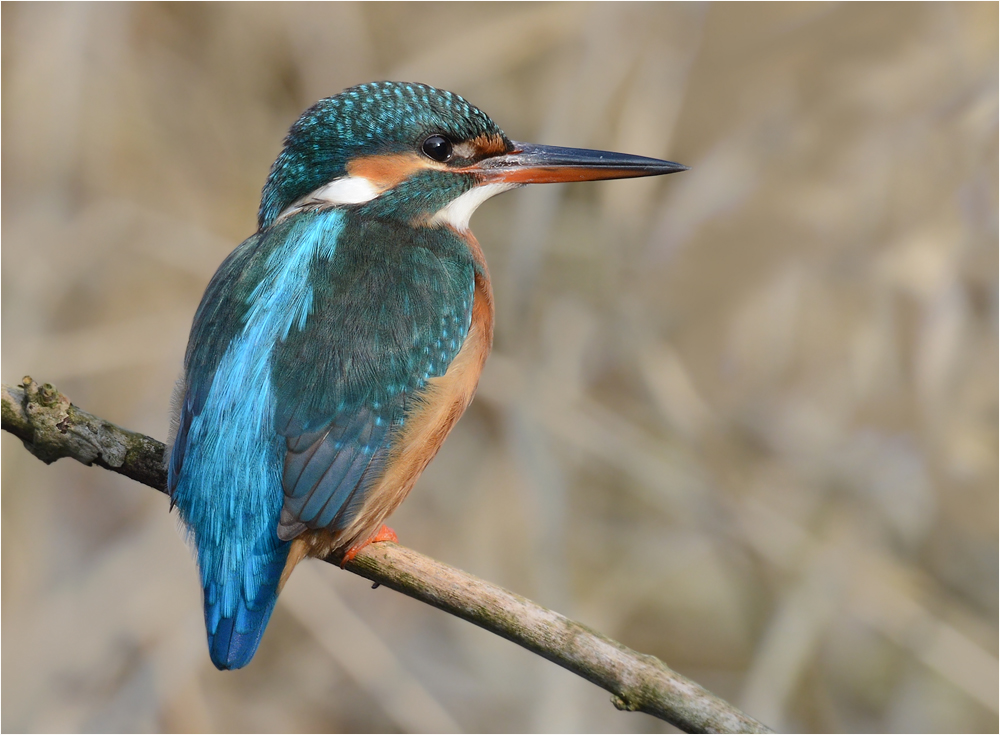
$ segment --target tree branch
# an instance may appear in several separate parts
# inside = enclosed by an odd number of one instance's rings
[[[365,547],[345,569],[482,627],[544,657],[611,692],[613,704],[620,709],[644,712],[667,721],[687,732],[771,732],[767,727],[673,670],[653,656],[638,653],[617,642],[511,592],[394,543],[380,543]],[[157,440],[124,429],[79,409],[50,384],[40,386],[27,376],[20,387],[2,386],[2,428],[23,440],[26,449],[47,464],[65,456],[114,471],[161,491],[166,491],[165,445]],[[339,565],[340,557],[335,554],[324,560]]]

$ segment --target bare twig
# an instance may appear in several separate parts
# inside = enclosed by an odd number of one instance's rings
[[[619,643],[513,593],[394,543],[368,545],[345,569],[476,624],[550,660],[611,692],[614,705],[620,709],[645,712],[667,721],[687,732],[771,732],[767,727],[671,669],[655,657],[635,652]],[[20,387],[2,386],[2,428],[23,440],[27,449],[47,464],[67,456],[89,465],[97,464],[163,492],[167,486],[163,442],[132,432],[80,410],[50,384],[40,386],[27,376]],[[331,556],[326,561],[339,564],[340,556]]]

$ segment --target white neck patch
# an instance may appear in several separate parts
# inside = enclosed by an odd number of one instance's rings
[[[471,216],[482,203],[493,196],[517,187],[517,184],[507,183],[491,183],[477,186],[461,195],[436,212],[428,221],[431,226],[448,225],[461,232],[468,230]]]
[[[348,175],[334,180],[313,192],[309,197],[323,203],[332,205],[364,203],[377,197],[381,192],[368,178]]]
[[[279,221],[299,211],[310,208],[364,203],[372,200],[382,193],[371,181],[366,178],[358,176],[346,176],[335,179],[319,188],[292,204],[281,213],[276,221]]]

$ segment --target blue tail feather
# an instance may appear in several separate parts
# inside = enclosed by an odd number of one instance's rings
[[[228,579],[220,583],[210,581],[205,588],[205,618],[210,656],[213,663],[220,670],[238,669],[248,664],[256,652],[278,597],[278,585],[288,552],[288,545],[284,544],[276,550],[276,556],[265,565],[253,600],[248,600],[240,578]],[[223,585],[240,587],[235,608],[231,614],[223,614],[224,601],[227,596],[218,588]]]

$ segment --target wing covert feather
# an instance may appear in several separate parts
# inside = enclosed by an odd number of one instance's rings
[[[350,523],[366,499],[366,493],[385,468],[396,432],[406,421],[406,409],[431,377],[443,375],[463,344],[470,325],[475,284],[475,267],[466,247],[458,238],[435,230],[425,234],[387,222],[358,222],[343,229],[332,258],[313,264],[312,308],[305,323],[292,328],[276,350],[272,378],[275,389],[275,427],[287,442],[283,476],[284,501],[278,533],[284,541],[310,529],[342,530]]]

